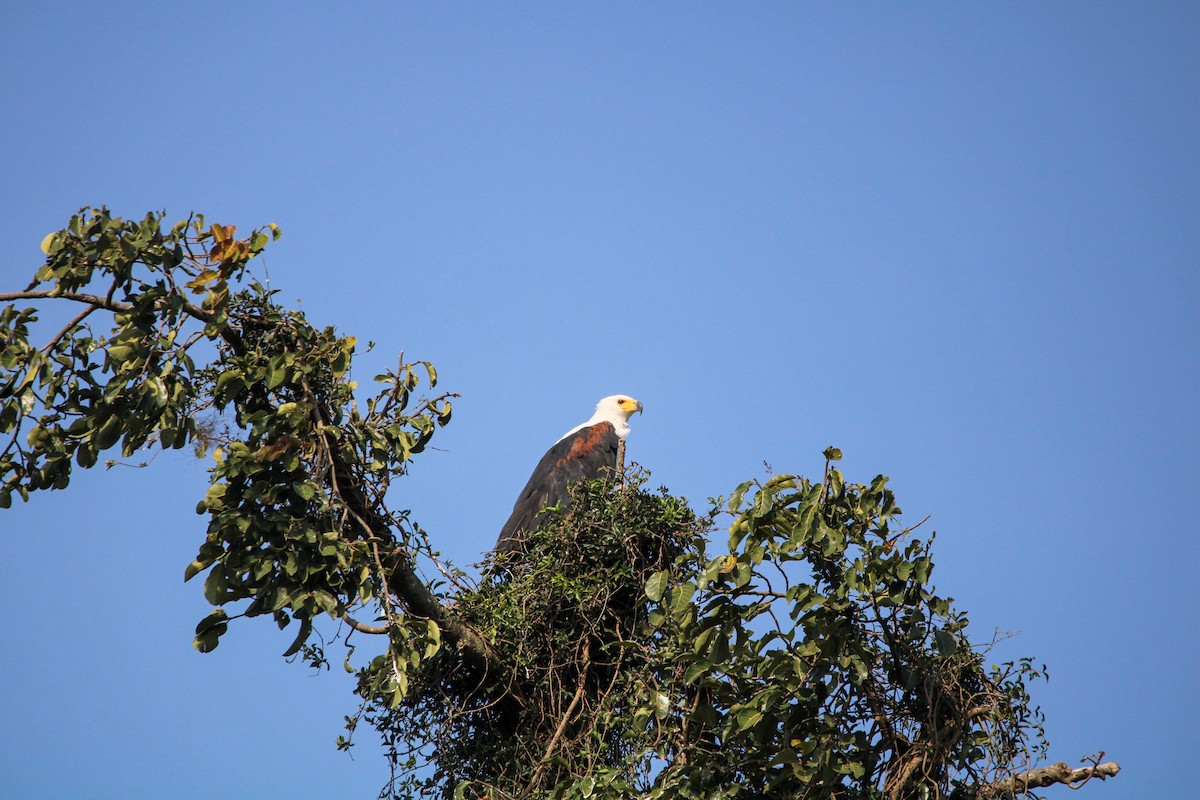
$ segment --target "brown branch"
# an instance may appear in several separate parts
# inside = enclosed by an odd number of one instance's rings
[[[42,348],[42,353],[49,354],[53,349],[68,333],[85,319],[89,315],[97,309],[97,306],[90,305],[75,317],[61,330],[51,339],[49,343]]]
[[[417,573],[411,555],[399,547],[388,554],[392,565],[388,569],[379,554],[377,541],[390,539],[390,525],[385,515],[380,513],[368,499],[336,444],[329,440],[321,404],[305,380],[304,388],[311,403],[321,445],[329,462],[331,488],[344,504],[347,513],[361,528],[372,544],[378,566],[386,583],[386,592],[397,597],[413,615],[436,622],[446,641],[458,647],[464,660],[487,673],[501,666],[490,644],[441,604]],[[391,605],[386,594],[382,599],[386,607]]]
[[[398,597],[414,615],[434,621],[450,643],[458,645],[465,659],[486,671],[497,661],[491,646],[443,606],[416,572],[411,556],[402,550],[395,550],[390,554],[392,562],[389,570],[383,562],[378,564],[387,584],[387,590]],[[322,447],[329,461],[330,479],[334,493],[341,499],[347,511],[368,537],[386,541],[390,536],[390,527],[386,519],[372,506],[335,443],[331,442],[325,430],[327,424],[321,411],[321,403],[305,380],[303,386],[311,403]],[[382,562],[376,546],[376,561]]]
[[[541,762],[535,772],[526,790],[530,792],[535,788],[544,770],[547,763],[555,751],[562,736],[575,711],[582,699],[587,682],[588,672],[590,665],[590,639],[585,639],[581,658],[582,668],[580,672],[578,686],[570,703],[564,713],[542,756]]]
[[[375,626],[367,625],[356,620],[347,614],[343,614],[341,619],[355,631],[367,634],[380,635],[388,633],[388,626]]]
[[[25,299],[51,299],[60,298],[74,301],[111,311],[122,312],[131,311],[135,308],[133,304],[118,301],[92,294],[70,291],[60,291],[53,289],[47,290],[27,290],[18,292],[0,293],[0,302],[8,302]],[[182,306],[183,310],[191,316],[205,322],[210,322],[216,317],[213,313],[191,303],[185,301]]]
[[[417,574],[411,556],[404,551],[390,553],[391,563],[386,578],[388,589],[399,598],[412,613],[436,622],[448,642],[458,646],[464,659],[486,670],[497,662],[489,644],[443,606]],[[390,527],[385,519],[376,511],[354,479],[353,473],[343,459],[336,446],[331,447],[326,440],[325,445],[330,458],[336,489],[350,513],[369,534],[385,540],[389,537]],[[113,300],[110,292],[108,297],[88,293],[53,289],[31,290],[0,294],[0,301],[63,299],[85,304],[92,309],[102,309],[114,312],[129,312],[135,308],[134,304]],[[179,308],[194,319],[209,324],[217,318],[214,313],[185,300]],[[221,338],[238,354],[245,352],[242,336],[236,328],[225,326],[220,331]],[[353,485],[340,487],[336,485],[337,477],[349,482]],[[87,314],[81,314],[71,325],[77,324]]]
[[[387,578],[389,589],[400,598],[414,615],[434,620],[449,642],[458,646],[466,660],[481,668],[499,667],[499,663],[490,644],[483,639],[443,606],[417,574],[406,553],[394,552],[392,566]]]
[[[976,794],[977,800],[988,800],[1001,797],[1015,797],[1030,790],[1058,784],[1067,784],[1075,788],[1074,784],[1097,778],[1103,780],[1116,775],[1121,770],[1116,762],[1109,762],[1092,766],[1073,769],[1063,761],[1051,765],[1026,772],[1004,780],[980,786]]]
[[[450,643],[459,646],[465,659],[485,669],[496,661],[490,645],[462,622],[448,612],[419,577],[407,553],[397,552],[392,554],[392,566],[386,578],[389,590],[399,597],[413,613],[436,622]],[[135,305],[88,293],[47,289],[0,293],[0,302],[27,300],[65,299],[113,312],[130,312]],[[339,492],[351,513],[363,527],[381,538],[386,538],[390,527],[370,506],[360,488],[354,485]],[[185,300],[181,307],[184,313],[202,322],[212,323],[217,315]],[[237,353],[244,353],[244,344],[238,329],[226,326],[220,332],[221,338]],[[329,447],[333,474],[351,478],[353,473],[344,462],[336,447]]]
[[[28,290],[16,292],[0,293],[0,302],[10,302],[18,300],[38,300],[62,298],[108,311],[125,313],[135,310],[133,304],[112,300],[111,294],[107,297],[86,293],[50,289],[48,290]],[[186,314],[206,324],[216,320],[216,314],[185,300],[180,307]],[[219,334],[238,354],[242,352],[242,339],[235,330],[225,326]]]
[[[0,302],[8,302],[26,299],[48,299],[63,298],[84,303],[112,311],[130,311],[134,306],[95,295],[75,292],[57,292],[53,290],[25,290],[17,292],[0,293]]]
[[[994,704],[982,704],[974,707],[967,711],[964,717],[966,721],[972,721],[989,713],[996,709]]]

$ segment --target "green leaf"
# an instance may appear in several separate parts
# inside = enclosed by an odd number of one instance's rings
[[[286,378],[287,374],[286,367],[281,363],[271,367],[268,373],[265,383],[267,389],[274,389],[280,386]]]
[[[667,584],[667,573],[664,571],[657,571],[651,575],[645,584],[645,593],[648,599],[653,602],[657,602],[661,600]]]
[[[764,489],[759,491],[755,498],[754,505],[750,513],[751,517],[758,519],[762,518],[768,515],[772,508],[772,494],[768,491]]]
[[[729,636],[724,630],[716,630],[712,639],[712,646],[709,651],[708,656],[711,661],[717,664],[723,664],[730,659]]]
[[[196,635],[193,641],[193,646],[202,653],[210,652],[216,648],[219,642],[219,638],[227,631],[228,618],[226,612],[222,609],[217,609],[205,617],[196,627]]]
[[[705,660],[693,662],[686,670],[683,677],[684,682],[690,684],[695,682],[698,678],[708,675],[712,670],[712,664]]]
[[[762,711],[750,706],[742,709],[735,717],[737,730],[746,730],[751,728],[757,724],[763,717]]]
[[[691,582],[685,582],[673,591],[673,596],[670,603],[670,609],[673,614],[678,615],[690,606],[691,602],[696,590],[696,585]]]
[[[751,481],[745,481],[736,488],[730,496],[727,507],[730,512],[736,513],[740,507],[743,500],[744,496],[749,489],[753,482]]]
[[[657,692],[654,698],[654,710],[655,716],[659,719],[665,719],[670,710],[671,705],[669,697],[665,693]]]
[[[957,650],[958,646],[954,635],[942,629],[934,630],[934,637],[939,653],[943,656],[950,656]]]
[[[93,442],[97,450],[104,450],[109,448],[115,444],[122,434],[123,430],[120,418],[114,415],[108,418],[98,431],[93,435]]]
[[[434,620],[426,620],[426,635],[428,642],[425,649],[424,658],[430,658],[438,652],[441,646],[440,628]]]
[[[307,640],[312,631],[312,623],[311,619],[305,618],[301,620],[300,629],[292,643],[287,650],[283,653],[283,657],[289,657],[297,653]]]
[[[844,490],[844,480],[841,472],[836,469],[830,469],[828,477],[828,488],[829,492],[832,497],[840,497]]]
[[[211,565],[211,562],[206,563],[198,559],[193,561],[186,567],[184,575],[184,581],[186,582]]]
[[[215,483],[210,486],[206,493],[203,503],[206,510],[212,511],[222,509],[224,505],[223,498],[228,489],[228,484],[222,483]]]
[[[244,376],[241,370],[235,368],[233,369],[226,369],[219,374],[216,380],[214,388],[216,394],[222,395],[225,391],[233,381],[242,381]]]
[[[155,408],[161,408],[167,403],[168,397],[166,386],[163,380],[157,376],[152,376],[147,380],[145,384],[148,395],[152,403]]]
[[[225,571],[222,565],[218,564],[210,573],[205,582],[204,587],[205,598],[210,604],[215,606],[220,605],[225,601],[225,594],[228,587]]]
[[[81,444],[76,450],[75,456],[77,464],[83,468],[90,468],[96,464],[97,458],[95,450],[85,444]]]

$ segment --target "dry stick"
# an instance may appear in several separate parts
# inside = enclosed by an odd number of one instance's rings
[[[366,634],[373,634],[378,635],[387,633],[390,627],[386,626],[373,626],[367,625],[356,620],[347,614],[343,614],[341,619],[354,630]]]
[[[71,320],[59,333],[54,336],[46,346],[41,349],[44,354],[49,354],[53,349],[67,334],[84,320],[89,315],[97,309],[97,306],[89,305],[87,308]]]
[[[619,439],[618,443],[617,462],[617,472],[619,485],[623,487],[625,484],[624,477],[625,465],[626,443],[624,439]]]
[[[581,700],[585,690],[590,651],[590,640],[585,639],[581,661],[585,667],[581,673],[578,687],[571,701],[544,752],[541,762],[535,772],[526,790],[532,791],[544,770],[546,763],[556,749],[568,723]]]

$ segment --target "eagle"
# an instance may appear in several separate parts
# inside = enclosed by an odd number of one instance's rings
[[[536,528],[543,509],[568,502],[568,486],[579,481],[593,479],[618,468],[619,450],[630,430],[629,417],[643,410],[642,403],[629,396],[618,394],[600,399],[592,418],[565,433],[542,457],[516,502],[511,515],[501,531],[493,552],[494,558],[523,548],[524,533]]]

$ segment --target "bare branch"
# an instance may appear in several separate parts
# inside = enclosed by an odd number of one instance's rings
[[[388,626],[375,626],[367,625],[356,620],[347,614],[342,614],[342,620],[354,630],[365,634],[382,635],[388,633]]]
[[[63,329],[58,332],[42,350],[43,353],[49,354],[60,341],[73,329],[78,325],[89,315],[97,309],[97,306],[90,305],[70,321]]]
[[[1094,778],[1103,780],[1116,775],[1121,770],[1116,762],[1109,762],[1092,766],[1073,769],[1063,761],[1051,765],[1026,772],[1007,779],[979,787],[976,797],[980,800],[992,800],[992,798],[1013,797],[1023,794],[1030,790],[1060,784],[1073,785]]]
[[[48,290],[27,290],[18,292],[0,293],[0,302],[8,302],[25,299],[51,299],[60,298],[87,304],[95,307],[117,312],[127,312],[135,309],[132,304],[112,300],[111,297],[104,297],[86,293],[50,289]],[[182,307],[191,316],[205,322],[210,322],[215,317],[212,313],[185,301]]]
[[[49,289],[47,290],[28,290],[16,292],[0,293],[0,302],[10,302],[18,300],[40,300],[61,298],[85,304],[95,308],[116,312],[130,312],[136,307],[132,304],[113,300],[110,292],[108,297],[86,293]],[[180,308],[188,315],[206,324],[213,322],[216,317],[212,312],[185,300]],[[236,352],[242,353],[242,341],[240,335],[232,328],[226,327],[221,330],[220,335]]]
[[[619,480],[619,486],[625,486],[625,469],[626,443],[624,439],[619,439],[618,443],[617,466],[617,473]]]
[[[555,751],[564,732],[583,696],[587,680],[588,669],[590,665],[590,639],[584,639],[581,661],[582,667],[577,688],[571,700],[549,742],[542,757],[541,762],[535,771],[529,785],[530,790],[536,787],[548,761]]]
[[[379,555],[377,545],[373,542],[379,567],[386,579],[388,591],[397,596],[413,614],[434,621],[445,634],[447,639],[461,648],[465,659],[486,670],[495,659],[490,645],[450,612],[440,602],[417,573],[411,554],[398,549],[389,554],[391,562],[389,570]],[[317,398],[305,381],[303,385],[308,397],[312,401],[322,447],[330,465],[330,479],[333,490],[345,505],[347,511],[368,537],[387,541],[390,527],[386,518],[368,500],[364,489],[356,480],[353,472],[343,458],[340,449],[331,441],[324,429],[325,421]]]

